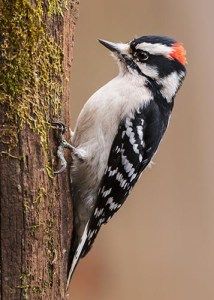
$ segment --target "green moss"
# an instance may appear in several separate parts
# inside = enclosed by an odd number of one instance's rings
[[[31,0],[0,0],[0,65],[1,69],[0,76],[0,109],[4,110],[5,128],[0,135],[1,142],[8,145],[8,153],[17,144],[19,132],[27,125],[38,135],[44,152],[46,168],[48,175],[52,175],[48,161],[48,132],[50,128],[50,120],[57,118],[60,111],[60,104],[62,92],[62,63],[63,57],[62,50],[58,44],[48,32],[44,20],[47,13],[50,20],[57,14],[61,16],[67,4],[68,0],[36,0],[33,5]]]
[[[1,157],[3,155],[5,155],[11,158],[21,160],[24,158],[21,156],[19,157],[11,154],[10,152],[2,151],[0,153]]]
[[[36,234],[34,233],[39,229],[41,225],[44,225],[40,223],[37,224],[33,224],[29,227],[29,231],[30,230],[32,234]]]
[[[22,290],[22,293],[23,299],[29,299],[28,295],[31,291],[34,294],[40,295],[44,294],[44,293],[49,286],[49,283],[46,281],[42,281],[42,279],[39,283],[39,285],[31,285],[32,280],[35,278],[33,276],[30,272],[26,271],[28,272],[23,272],[21,276],[20,275],[21,285],[15,287]]]
[[[51,0],[53,1],[49,1],[48,14],[50,16],[54,14],[59,14],[63,15],[63,12],[66,7],[68,4],[69,0],[60,1],[56,0]]]
[[[57,251],[56,253],[55,242],[53,236],[54,225],[54,221],[49,219],[50,220],[47,220],[45,232],[46,232],[46,253],[48,260],[48,277],[50,286],[52,286],[53,282],[54,270],[54,261],[56,257]]]
[[[25,214],[34,212],[35,213],[39,214],[42,208],[43,203],[44,205],[45,197],[47,196],[47,192],[46,192],[45,188],[41,187],[42,188],[38,188],[38,189],[35,193],[35,197],[32,199],[28,197],[24,197],[23,206]]]
[[[47,192],[43,187],[38,189],[35,193],[33,198],[24,198],[24,208],[25,216],[28,221],[26,228],[28,230],[28,234],[36,239],[40,236],[42,231],[43,237],[43,241],[44,251],[46,263],[45,273],[47,281],[37,280],[32,287],[33,275],[29,276],[23,276],[22,284],[19,286],[25,294],[29,294],[31,290],[31,292],[39,294],[45,292],[46,287],[50,287],[53,285],[55,270],[55,261],[57,257],[56,242],[56,223],[52,211],[44,218],[40,218],[40,215],[43,216],[46,205],[50,205],[52,207],[53,203],[51,198],[47,200]],[[30,274],[29,270],[28,272],[23,273],[26,274]],[[30,216],[30,218],[27,217]]]
[[[47,194],[46,190],[42,187],[40,188],[39,188],[36,194],[36,196],[34,200],[33,201],[34,207],[35,205],[37,206],[44,202],[45,196],[47,196]]]
[[[54,263],[57,257],[57,253],[56,236],[55,238],[57,228],[56,227],[56,223],[54,219],[54,216],[51,211],[44,220],[39,217],[44,214],[45,205],[47,204],[46,200],[47,194],[44,188],[39,188],[35,193],[33,199],[27,198],[24,199],[24,211],[27,219],[29,220],[27,226],[28,232],[31,236],[36,238],[42,231],[44,240],[44,248],[46,259],[47,266],[46,270],[47,270],[48,285],[51,287],[53,283],[55,268]],[[51,198],[48,201],[48,205],[52,206],[53,204]],[[29,214],[32,217],[28,219]],[[26,286],[26,283],[21,285]],[[28,285],[30,281],[29,279]]]
[[[32,278],[30,277],[32,277],[29,272],[23,272],[21,276],[20,275],[21,285],[17,286],[16,288],[20,289],[22,290],[22,294],[24,299],[27,299],[27,294],[30,288],[30,286],[29,282],[30,282]]]

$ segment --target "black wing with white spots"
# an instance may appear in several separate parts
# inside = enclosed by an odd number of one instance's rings
[[[166,129],[171,111],[170,107],[162,107],[152,100],[149,104],[140,108],[130,117],[127,116],[121,123],[119,127],[112,146],[109,157],[108,164],[103,177],[97,199],[96,207],[89,223],[88,232],[88,236],[81,255],[82,257],[86,255],[90,249],[95,238],[102,224],[106,223],[122,205],[138,179],[141,173],[149,163],[152,157],[156,151],[162,137]]]

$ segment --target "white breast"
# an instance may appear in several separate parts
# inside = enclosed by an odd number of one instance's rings
[[[152,99],[152,95],[149,89],[145,85],[145,79],[138,76],[133,76],[133,74],[128,74],[124,76],[119,75],[97,91],[87,102],[83,108],[78,118],[73,138],[73,144],[75,147],[84,149],[88,156],[88,161],[94,174],[98,183],[99,183],[106,168],[110,150],[120,122],[126,115],[130,116],[139,106],[147,103]]]

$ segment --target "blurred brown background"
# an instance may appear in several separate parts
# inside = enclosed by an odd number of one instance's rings
[[[80,17],[76,34],[75,54],[72,84],[73,125],[83,105],[93,92],[112,78],[117,72],[117,68],[106,50],[97,43],[96,39],[101,38],[117,41],[128,41],[136,35],[157,34],[172,36],[184,42],[188,55],[188,76],[177,98],[170,126],[155,158],[155,165],[151,170],[147,169],[125,204],[108,225],[103,227],[90,254],[80,262],[71,285],[72,300],[125,300],[132,299],[155,300],[214,300],[214,154],[214,138],[213,67],[214,41],[213,34],[214,26],[213,15],[214,5],[212,0],[198,1],[188,0],[172,1],[168,0],[154,1],[91,0],[80,2]]]

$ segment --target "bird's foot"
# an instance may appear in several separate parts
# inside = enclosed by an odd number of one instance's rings
[[[70,149],[72,156],[74,156],[78,158],[79,160],[84,161],[86,157],[86,154],[84,150],[82,149],[77,149],[69,143],[63,138],[63,136],[66,131],[66,127],[63,123],[59,122],[53,122],[52,125],[56,130],[58,142],[59,144],[57,150],[57,156],[59,159],[61,167],[60,169],[54,172],[54,174],[59,174],[63,172],[66,168],[67,166],[67,162],[64,156],[64,149]]]
[[[51,122],[52,127],[54,128],[56,133],[58,134],[58,138],[63,136],[66,131],[66,126],[61,122]]]

